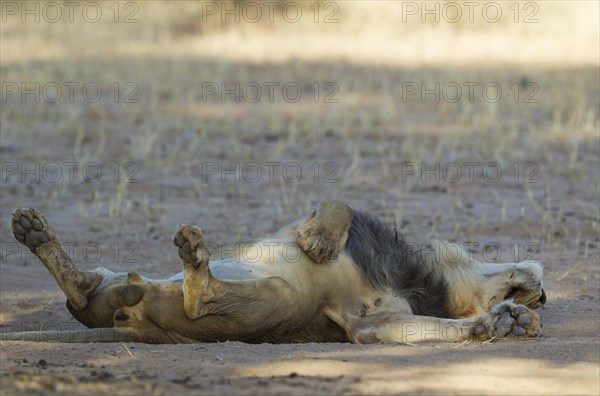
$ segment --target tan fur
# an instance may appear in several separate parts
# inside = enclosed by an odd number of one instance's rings
[[[414,315],[408,301],[396,290],[381,290],[374,288],[344,249],[353,214],[351,206],[338,201],[325,201],[305,217],[280,230],[271,237],[233,246],[224,246],[210,257],[200,227],[181,225],[173,238],[183,262],[183,273],[164,280],[150,280],[135,272],[114,273],[101,267],[91,272],[79,271],[62,248],[54,230],[42,214],[32,209],[17,210],[13,215],[12,225],[15,238],[30,248],[54,276],[67,297],[69,310],[80,321],[93,330],[70,333],[18,333],[2,334],[2,339],[44,340],[44,336],[66,342],[133,340],[154,343],[181,343],[235,340],[250,342],[360,342],[445,340],[486,339],[510,335],[537,335],[541,326],[538,315],[519,303],[534,308],[541,306],[541,265],[532,262],[500,265],[482,264],[461,256],[460,260],[448,260],[442,256],[430,260],[435,276],[448,282],[448,304],[451,318],[439,318]]]

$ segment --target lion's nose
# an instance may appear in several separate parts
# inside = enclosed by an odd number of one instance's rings
[[[540,298],[539,297],[539,301],[542,305],[546,303],[547,297],[545,292],[543,288],[542,290],[542,294]]]

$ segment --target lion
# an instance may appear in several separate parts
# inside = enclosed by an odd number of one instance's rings
[[[430,254],[409,244],[397,231],[372,215],[359,211],[340,201],[323,201],[307,215],[265,238],[239,243],[222,245],[211,252],[201,229],[193,225],[180,225],[172,238],[183,266],[182,272],[164,280],[149,279],[136,272],[113,272],[101,267],[91,271],[80,271],[64,250],[55,230],[40,211],[33,209],[16,209],[12,216],[12,231],[15,239],[30,249],[53,276],[67,298],[66,305],[71,314],[89,329],[15,332],[1,334],[3,340],[84,342],[202,343],[228,341],[255,343],[347,342],[358,343],[487,340],[504,337],[536,337],[541,329],[540,317],[532,310],[545,305],[546,295],[542,285],[542,265],[534,261],[500,264],[478,262],[465,254],[449,258],[440,253],[440,242],[434,241]]]

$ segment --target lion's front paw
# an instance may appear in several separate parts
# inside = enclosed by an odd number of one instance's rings
[[[495,306],[489,313],[483,314],[478,322],[473,328],[472,334],[475,338],[484,339],[489,339],[494,337],[519,336],[537,337],[542,326],[539,315],[526,307],[509,301],[505,301]]]
[[[50,240],[55,237],[55,233],[42,213],[33,209],[17,209],[13,212],[11,224],[13,235],[15,239],[26,246],[33,251]]]
[[[174,243],[178,248],[179,257],[184,261],[184,264],[189,264],[196,268],[197,268],[203,264],[208,264],[209,258],[209,254],[208,249],[205,243],[201,229],[199,227],[191,225],[180,225],[173,238]]]
[[[353,216],[352,208],[347,204],[340,201],[323,201],[304,219],[299,224],[297,228],[298,235],[297,242],[298,246],[303,250],[308,257],[318,264],[325,263],[336,258],[339,252],[345,244],[348,237],[348,229],[351,223]]]
[[[311,259],[317,263],[324,263],[335,258],[338,250],[338,241],[328,237],[326,232],[322,231],[315,227],[306,227],[300,230],[297,242],[300,247]]]

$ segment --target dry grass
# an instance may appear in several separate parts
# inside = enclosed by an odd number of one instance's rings
[[[600,228],[599,197],[599,7],[597,1],[518,2],[520,23],[513,23],[512,2],[502,2],[503,19],[489,24],[477,13],[475,23],[419,22],[419,14],[402,23],[404,1],[338,1],[337,24],[313,23],[312,2],[302,2],[304,19],[292,25],[277,17],[274,23],[222,23],[213,17],[203,23],[202,2],[146,2],[120,2],[120,21],[137,6],[138,23],[114,23],[113,2],[101,2],[103,17],[98,23],[87,23],[76,13],[74,23],[21,23],[18,15],[0,23],[2,199],[0,203],[2,322],[40,318],[39,306],[49,299],[25,293],[33,286],[56,287],[32,267],[22,267],[23,260],[3,249],[13,243],[6,222],[15,207],[32,206],[45,211],[65,241],[98,242],[105,253],[100,262],[75,260],[85,270],[102,265],[114,270],[135,270],[153,276],[181,269],[170,240],[176,224],[194,222],[202,226],[211,243],[262,236],[300,215],[321,199],[340,198],[393,222],[412,240],[434,235],[461,244],[470,243],[467,250],[488,261],[543,260],[549,299],[568,299],[567,308],[599,293],[600,275],[597,263]],[[590,349],[576,349],[559,329],[598,333],[589,313],[580,312],[577,321],[555,304],[548,339],[529,346],[531,352],[575,362]],[[237,101],[217,95],[202,101],[202,83],[235,84],[297,82],[303,89],[302,101],[291,103],[277,90],[273,101]],[[348,389],[370,393],[405,391],[405,359],[387,365],[400,368],[395,389],[387,376]],[[23,83],[29,88],[55,83],[63,87],[63,96],[57,103],[9,93],[10,88]],[[65,173],[54,183],[42,171],[46,165],[79,162],[71,181]],[[439,82],[442,97],[406,95],[407,86],[433,88]],[[95,82],[102,88],[102,99],[93,103],[82,96],[81,86]],[[496,102],[484,99],[481,88],[488,83],[501,87],[502,95]],[[471,391],[471,371],[468,378],[451,381],[446,389]],[[91,163],[103,170],[98,180],[86,180],[82,172]],[[496,182],[481,171],[489,164],[503,172]],[[538,23],[522,23],[532,4],[537,6]],[[281,171],[291,164],[304,172],[299,181]],[[245,166],[257,163],[264,174],[255,182]],[[68,320],[63,305],[51,307],[55,320]],[[457,85],[464,90],[459,101],[443,100]],[[518,380],[530,386],[525,392],[542,391],[531,380],[519,373]],[[213,166],[236,169],[235,173],[206,173]],[[72,103],[68,97],[67,82],[78,83]],[[120,244],[120,260],[112,260],[115,244]],[[478,84],[470,101],[466,84]],[[323,103],[336,87],[335,103]],[[469,163],[477,164],[473,179],[469,178]],[[320,1],[321,19],[325,14],[328,2]],[[314,84],[319,83],[319,101],[314,101]],[[592,379],[593,363],[587,365],[585,375]],[[20,379],[2,377],[18,388]],[[454,183],[456,165],[464,174]],[[433,175],[421,171],[440,165]],[[136,262],[123,261],[133,251]],[[268,162],[279,166],[269,175]],[[420,365],[414,381],[422,381]],[[115,388],[106,383],[107,394]]]
[[[121,3],[118,17],[119,23],[115,23],[115,11],[107,5],[102,6],[102,16],[97,23],[87,23],[82,17],[82,12],[74,13],[74,23],[69,23],[66,17],[55,23],[45,23],[42,12],[41,23],[35,23],[30,15],[24,25],[18,16],[8,15],[3,27],[2,64],[20,63],[26,60],[40,60],[89,57],[137,56],[196,56],[256,63],[283,62],[293,59],[312,61],[345,61],[360,64],[397,66],[470,65],[487,66],[499,63],[511,65],[534,64],[542,66],[592,66],[598,63],[598,3],[591,1],[513,2],[512,4],[485,0],[471,10],[466,6],[460,5],[461,17],[457,18],[455,8],[447,8],[447,1],[431,2],[423,8],[420,2],[355,1],[351,2],[318,2],[319,14],[315,16],[315,2],[302,2],[302,14],[296,23],[285,22],[284,14],[293,19],[293,8],[284,13],[286,1],[278,2],[280,6],[272,8],[273,22],[269,22],[269,7],[264,5],[257,23],[245,22],[252,19],[252,9],[242,12],[249,1],[221,2],[216,14],[203,12],[209,2],[170,2],[169,6],[157,2]],[[236,23],[234,15],[221,16],[219,10],[234,7],[238,3],[240,23]],[[437,14],[424,14],[425,9],[432,10],[437,6]],[[136,23],[123,23],[128,17]],[[496,19],[496,8],[501,11]]]
[[[498,3],[504,15],[498,23],[487,23],[478,11],[470,24],[466,15],[457,23],[433,22],[430,14],[426,23],[407,12],[416,2],[319,2],[319,21],[334,10],[337,23],[314,23],[314,3],[302,3],[303,16],[298,23],[287,23],[280,15],[287,2],[275,8],[274,22],[247,23],[221,22],[218,15],[203,17],[203,3],[181,2],[167,6],[158,2],[120,3],[119,23],[114,23],[114,10],[102,2],[103,18],[90,24],[75,12],[75,22],[32,22],[22,23],[19,16],[9,15],[1,27],[3,99],[1,112],[3,161],[25,165],[69,162],[99,163],[104,175],[98,184],[79,178],[41,184],[45,203],[59,209],[64,201],[74,199],[81,215],[104,216],[118,224],[122,214],[141,213],[148,224],[164,224],[173,208],[164,205],[177,189],[182,197],[227,196],[230,201],[267,203],[278,215],[275,222],[297,215],[321,198],[338,197],[359,202],[389,218],[404,221],[406,233],[460,235],[474,239],[494,224],[514,225],[520,238],[553,244],[568,237],[587,247],[598,230],[598,211],[585,202],[600,190],[596,171],[598,143],[598,3],[588,2],[517,3],[520,14],[515,24],[514,3]],[[218,174],[207,181],[203,173],[205,165],[262,163],[298,163],[304,175],[297,184],[277,173],[272,181],[265,176],[251,184],[242,172],[240,183],[221,182]],[[408,162],[418,168],[458,164],[464,173],[466,162],[476,162],[479,170],[491,161],[504,172],[500,183],[491,183],[479,173],[474,181],[452,183],[444,173],[436,180],[401,173]],[[218,95],[202,100],[203,83],[236,84],[256,83],[263,88],[263,99],[256,103]],[[37,104],[32,96],[9,95],[8,83],[31,87],[57,83],[64,92],[57,104],[46,100],[55,91],[43,91]],[[231,224],[234,237],[267,231],[270,221],[257,231],[229,211],[233,203],[220,207],[216,213]],[[303,98],[294,104],[284,99],[280,87],[291,81],[303,87]],[[81,87],[91,82],[102,88],[102,98],[93,104],[82,96]],[[414,196],[435,186],[444,193],[423,207]],[[470,215],[475,193],[495,208]],[[496,101],[485,100],[483,85],[500,87],[503,95]],[[582,201],[565,199],[571,183],[584,187]],[[141,183],[127,183],[125,165],[133,161]],[[23,192],[22,174],[4,180],[14,193]],[[272,103],[268,100],[264,83],[279,82]],[[433,89],[438,84],[441,98],[420,95],[422,88]],[[65,82],[79,83],[71,102]],[[133,11],[137,22],[126,24],[122,20]],[[228,2],[226,6],[244,8],[249,2]],[[153,184],[156,178],[172,180],[161,187]],[[521,220],[534,217],[541,221],[533,226]],[[461,98],[454,103],[455,86],[462,89]],[[335,183],[323,183],[332,169]],[[408,84],[421,91],[407,96]],[[14,203],[2,203],[4,216]],[[537,23],[523,23],[531,12]],[[431,3],[427,6],[444,8],[448,3]],[[323,103],[331,92],[336,103]],[[475,84],[472,98],[467,84]],[[536,183],[524,182],[533,174]],[[319,98],[314,100],[316,82]]]

